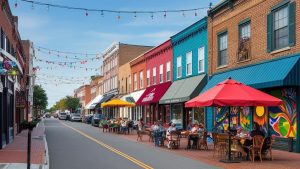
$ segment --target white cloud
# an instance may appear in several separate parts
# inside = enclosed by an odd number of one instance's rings
[[[46,26],[49,22],[49,20],[47,19],[36,16],[22,15],[20,16],[22,16],[19,20],[19,28],[22,30],[27,30],[40,29],[42,27]]]

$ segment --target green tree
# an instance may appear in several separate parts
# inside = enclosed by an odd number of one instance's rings
[[[34,117],[36,117],[40,114],[42,110],[45,110],[48,104],[48,98],[44,89],[43,89],[41,85],[36,85],[34,86],[33,97],[33,107]]]
[[[69,96],[68,96],[64,99],[66,99],[65,104],[66,108],[72,112],[74,112],[78,107],[79,109],[80,104],[80,100],[77,98]]]

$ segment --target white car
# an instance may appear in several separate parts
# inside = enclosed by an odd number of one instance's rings
[[[78,113],[72,113],[71,115],[71,119],[69,120],[74,121],[81,121],[81,115]]]
[[[67,116],[67,114],[63,112],[60,112],[58,116],[59,119],[62,120],[66,120]]]

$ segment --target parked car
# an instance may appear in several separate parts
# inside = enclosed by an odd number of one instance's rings
[[[58,118],[58,113],[54,113],[53,116],[54,118]]]
[[[87,124],[91,124],[92,118],[93,118],[93,114],[88,114],[90,115],[85,115],[82,121],[82,122]]]
[[[92,117],[91,121],[91,125],[93,126],[97,126],[98,128],[100,120],[104,119],[102,114],[94,114]]]
[[[70,121],[81,121],[81,114],[77,113],[71,113],[70,117]]]
[[[44,118],[51,118],[51,114],[49,113],[45,113],[43,117]]]
[[[59,119],[62,120],[66,120],[67,118],[67,113],[64,112],[60,112],[58,116]]]
[[[66,120],[71,121],[71,113],[66,113]]]

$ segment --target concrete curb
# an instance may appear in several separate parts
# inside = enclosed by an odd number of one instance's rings
[[[44,140],[45,148],[44,163],[42,169],[49,169],[50,168],[49,159],[49,154],[47,142],[46,137],[45,130],[44,132]]]

